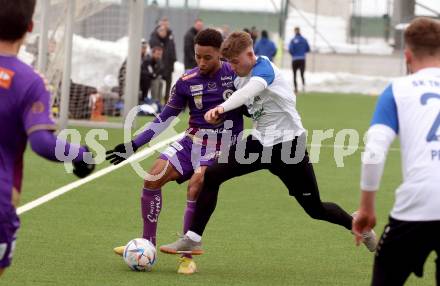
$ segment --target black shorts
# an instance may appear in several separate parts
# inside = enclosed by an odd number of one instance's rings
[[[396,220],[390,217],[388,226],[386,226],[378,245],[374,263],[372,285],[377,286],[388,285],[403,285],[412,272],[419,277],[423,277],[423,270],[424,264],[429,255],[432,251],[436,251],[438,257],[440,254],[440,221],[412,222]],[[437,258],[437,285],[439,285],[439,261]]]

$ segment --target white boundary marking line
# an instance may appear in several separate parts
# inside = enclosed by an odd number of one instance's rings
[[[338,145],[320,144],[308,144],[307,147],[320,147],[325,148],[344,149],[357,149],[357,151],[363,151],[365,150],[365,146],[347,145]],[[395,152],[398,151],[402,150],[399,148],[391,147],[387,150]]]
[[[128,164],[142,159],[146,156],[169,144],[170,143],[179,139],[185,134],[183,132],[165,140],[158,143],[135,154],[126,160],[121,163],[117,165],[112,165],[96,172],[85,178],[75,181],[53,191],[16,209],[19,216],[20,215],[27,212],[60,196],[85,184],[89,182],[99,178],[124,166]]]
[[[22,206],[17,209],[17,214],[20,215],[29,211],[58,197],[83,185],[89,182],[99,178],[124,166],[131,163],[142,159],[146,156],[169,144],[170,143],[179,139],[184,135],[184,132],[176,135],[163,141],[158,143],[135,154],[128,159],[117,165],[112,165],[96,172],[85,178],[75,181],[53,191],[41,197]],[[365,147],[349,146],[327,145],[322,145],[316,144],[315,146],[319,146],[322,148],[346,148],[348,149],[357,148],[362,151]],[[390,151],[400,151],[400,148],[390,148]],[[306,146],[310,147],[313,146],[309,144]]]

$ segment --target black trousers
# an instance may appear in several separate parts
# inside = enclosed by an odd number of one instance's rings
[[[139,104],[143,104],[145,99],[148,97],[148,93],[150,89],[151,85],[151,79],[149,78],[141,78],[140,83],[141,96],[139,99]]]
[[[411,273],[415,273],[418,277],[423,277],[423,266],[429,254],[433,251],[437,252],[436,269],[436,275],[437,285],[440,285],[440,262],[438,257],[440,256],[440,221],[414,222],[402,221],[390,218],[387,226],[386,226],[378,245],[374,262],[372,284],[374,286],[398,286],[403,285]]]
[[[305,86],[305,79],[304,75],[306,66],[305,59],[298,59],[300,60],[296,60],[292,61],[293,78],[295,91],[296,93],[298,90],[297,79],[297,72],[299,69],[301,77],[303,86]]]
[[[204,186],[197,200],[195,213],[190,230],[200,235],[202,235],[209,220],[215,209],[220,185],[229,179],[251,173],[260,170],[266,169],[276,176],[280,178],[288,190],[290,195],[295,197],[299,204],[301,205],[308,215],[315,219],[323,220],[343,226],[347,229],[351,229],[352,221],[352,217],[335,203],[325,203],[321,202],[319,191],[312,164],[309,162],[309,158],[305,146],[305,139],[300,137],[292,141],[285,142],[275,145],[271,148],[265,147],[256,139],[250,136],[232,147],[229,151],[223,153],[215,164],[207,168],[204,177]],[[250,159],[258,154],[258,159],[253,162],[242,162]],[[246,150],[240,157],[241,150]]]
[[[165,89],[165,93],[164,104],[166,104],[168,102],[170,95],[171,86],[172,82],[172,74],[168,74],[170,75],[163,75],[163,80],[165,80],[166,87]]]

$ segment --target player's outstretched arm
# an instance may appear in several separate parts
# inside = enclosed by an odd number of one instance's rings
[[[96,165],[84,162],[84,154],[88,151],[88,147],[71,144],[63,140],[56,137],[51,131],[47,130],[38,130],[29,134],[29,139],[32,150],[40,156],[54,162],[64,162],[56,156],[57,148],[56,150],[57,142],[60,146],[64,146],[63,155],[72,152],[79,155],[72,161],[74,168],[74,174],[81,178],[85,177],[91,173],[92,173]]]
[[[224,110],[226,112],[236,109],[245,104],[256,96],[268,87],[260,81],[251,79],[246,85],[236,91],[224,102],[220,105]]]
[[[211,124],[214,124],[218,122],[220,115],[224,113],[238,108],[246,104],[250,100],[256,96],[266,88],[267,86],[260,81],[251,79],[245,86],[238,90],[233,93],[225,102],[218,106],[210,110],[206,113],[204,117],[207,122]]]
[[[162,112],[148,125],[145,131],[144,131],[131,141],[126,143],[119,144],[112,149],[106,152],[106,160],[110,161],[110,163],[115,165],[119,164],[130,157],[132,155],[140,148],[144,145],[148,143],[157,136],[165,130],[171,123],[180,113],[181,109],[174,108],[168,105],[166,105]]]

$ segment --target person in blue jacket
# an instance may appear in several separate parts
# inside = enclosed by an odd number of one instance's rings
[[[256,42],[255,47],[255,52],[257,56],[264,56],[268,57],[271,62],[275,56],[277,52],[277,48],[274,42],[270,40],[268,36],[268,32],[264,29],[261,33],[261,39]]]
[[[299,27],[295,27],[295,36],[291,41],[289,45],[289,52],[292,57],[292,64],[293,74],[295,93],[298,93],[298,88],[296,78],[297,71],[300,70],[303,86],[303,92],[305,87],[305,79],[304,75],[306,64],[306,54],[311,51],[308,43],[306,39],[301,35]]]

